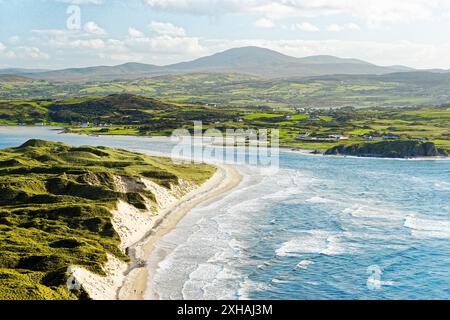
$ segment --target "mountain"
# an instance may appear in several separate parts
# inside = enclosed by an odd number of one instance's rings
[[[6,83],[24,83],[31,82],[34,80],[32,79],[18,75],[11,74],[13,75],[7,74],[0,74],[0,84],[1,82]]]
[[[201,58],[190,62],[186,62],[168,66],[170,70],[176,73],[187,72],[193,73],[198,72],[242,73],[271,78],[302,77],[335,74],[385,74],[399,71],[399,67],[382,67],[361,60],[353,59],[345,59],[332,56],[321,55],[302,58],[296,58],[282,54],[272,50],[256,47],[244,47],[232,49],[206,57]],[[402,67],[405,70],[410,68]]]
[[[292,63],[292,64],[296,63],[297,59],[268,49],[255,47],[244,47],[240,48],[235,48],[209,56],[200,58],[193,61],[176,64],[169,66],[170,69],[177,70],[185,70],[194,69],[200,71],[204,70],[225,69],[250,68],[260,67],[265,65],[278,66]]]
[[[268,78],[306,77],[339,74],[372,74],[379,75],[397,72],[412,71],[413,69],[401,66],[384,67],[375,65],[358,59],[347,59],[331,56],[321,55],[302,58],[296,58],[268,49],[256,47],[244,47],[232,49],[209,56],[200,58],[192,61],[163,66],[134,63],[129,63],[117,66],[104,66],[84,68],[75,68],[62,70],[20,74],[37,79],[52,81],[106,81],[126,79],[126,80],[144,78],[163,75],[194,73],[233,73],[248,74]]]
[[[29,77],[42,80],[58,82],[63,82],[67,81],[72,82],[103,81],[117,80],[120,79],[127,80],[147,77],[151,75],[156,75],[161,68],[157,66],[153,65],[137,63],[128,63],[116,66],[102,66],[82,68],[74,68],[59,70],[37,73],[23,74]]]
[[[0,69],[0,74],[5,75],[20,75],[37,73],[41,73],[51,71],[47,69],[35,69],[15,68],[7,68],[5,69]]]
[[[389,68],[397,71],[398,72],[408,72],[415,71],[415,69],[414,69],[406,66],[398,65],[392,65],[394,66],[389,66]],[[432,71],[431,69],[430,71]]]

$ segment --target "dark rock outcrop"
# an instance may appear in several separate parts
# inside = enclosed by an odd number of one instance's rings
[[[447,155],[445,151],[438,149],[434,143],[430,142],[424,142],[407,140],[405,141],[385,141],[373,143],[356,144],[347,146],[343,145],[337,146],[330,149],[325,152],[325,155],[341,155],[365,157],[375,157],[398,158],[430,157],[443,156]]]

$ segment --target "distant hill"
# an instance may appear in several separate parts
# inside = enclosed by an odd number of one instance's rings
[[[58,82],[63,82],[67,81],[72,82],[101,81],[108,81],[120,79],[127,80],[148,77],[152,75],[156,75],[161,68],[157,66],[147,64],[135,63],[129,63],[116,66],[104,66],[81,68],[74,68],[52,71],[37,73],[24,73],[28,76],[37,79]]]
[[[198,72],[242,73],[271,78],[283,78],[296,76],[303,77],[318,75],[341,74],[385,74],[393,72],[412,70],[406,67],[381,67],[361,60],[353,59],[345,59],[332,56],[321,55],[302,58],[296,58],[282,54],[272,50],[255,47],[244,47],[232,49],[210,56],[201,58],[190,62],[186,62],[169,66],[168,68],[176,73],[185,72],[193,73]]]
[[[141,123],[148,119],[153,111],[158,110],[172,110],[176,108],[174,105],[164,103],[158,100],[129,94],[115,94],[104,97],[92,98],[90,97],[56,102],[48,106],[50,117],[53,121],[62,122],[104,121],[106,123],[126,124],[135,123]]]
[[[35,69],[15,68],[7,68],[5,69],[0,69],[0,74],[5,75],[20,75],[37,73],[41,73],[51,71],[47,69]]]
[[[34,80],[29,78],[17,75],[0,74],[0,82],[7,83],[27,82],[31,82]]]
[[[302,58],[296,58],[268,49],[256,47],[243,47],[232,49],[209,56],[200,58],[192,61],[163,66],[134,63],[129,63],[117,66],[103,66],[84,68],[76,68],[53,71],[21,73],[23,75],[42,80],[68,82],[125,80],[145,78],[163,75],[194,73],[236,73],[253,75],[268,78],[304,77],[339,74],[372,74],[379,75],[402,71],[412,71],[413,69],[401,66],[384,67],[375,65],[358,59],[347,59],[331,56],[321,55]]]
[[[298,60],[297,58],[291,57],[269,49],[254,47],[244,47],[229,50],[209,56],[200,58],[193,61],[176,64],[169,66],[170,69],[177,70],[194,70],[198,72],[209,70],[217,71],[230,70],[236,70],[236,68],[241,68],[249,69],[264,66],[270,66],[274,67],[289,64],[295,64]],[[242,72],[242,69],[238,70]]]
[[[365,61],[357,59],[345,58],[339,58],[334,56],[328,55],[317,55],[315,56],[310,56],[302,58],[298,58],[297,60],[299,60],[303,63],[308,64],[340,64],[344,63],[349,64],[370,65],[374,65]]]

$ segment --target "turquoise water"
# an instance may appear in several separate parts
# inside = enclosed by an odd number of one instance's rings
[[[265,175],[255,167],[242,165],[238,168],[244,176],[244,181],[236,190],[217,200],[202,204],[187,215],[174,231],[159,241],[150,261],[161,261],[150,283],[158,295],[164,299],[364,299],[450,299],[450,161],[411,161],[376,159],[331,158],[282,152],[280,171],[275,175]],[[77,145],[103,145],[165,153],[169,153],[173,145],[156,139],[125,137],[93,137],[62,135],[45,128],[0,128],[0,148],[18,145],[31,137],[65,142]]]

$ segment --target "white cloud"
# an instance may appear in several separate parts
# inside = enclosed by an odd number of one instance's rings
[[[327,31],[334,32],[340,32],[344,30],[344,27],[340,25],[336,24],[332,24],[327,27]]]
[[[262,18],[255,21],[255,26],[259,28],[273,28],[275,25],[274,21],[271,20],[266,18]]]
[[[15,54],[14,51],[10,50],[1,42],[0,43],[0,57],[9,58],[15,58]]]
[[[128,37],[125,41],[125,45],[129,49],[129,53],[133,52],[134,54],[145,53],[153,55],[162,55],[162,61],[165,61],[170,56],[174,58],[182,59],[182,57],[196,57],[200,55],[208,53],[201,44],[198,38],[188,36],[184,29],[171,23],[153,21],[149,24],[149,28],[154,32],[149,37],[139,30],[132,27],[128,27]]]
[[[182,37],[186,36],[186,32],[183,28],[176,26],[171,23],[166,23],[162,22],[152,21],[150,25],[149,24],[150,29],[158,34],[163,35],[168,35],[173,36]]]
[[[332,24],[327,27],[327,31],[334,32],[339,32],[348,30],[352,31],[356,31],[360,30],[360,28],[357,24],[353,23],[349,23],[342,25],[336,24]]]
[[[52,52],[52,61],[57,55],[64,67],[70,66],[66,60],[69,55],[73,54],[77,61],[83,58],[83,61],[99,61],[106,63],[137,61],[159,64],[165,64],[184,61],[231,48],[250,45],[269,48],[290,55],[300,57],[321,54],[329,54],[344,57],[360,58],[381,65],[402,64],[422,68],[430,68],[434,67],[447,68],[450,64],[450,42],[435,44],[400,41],[385,42],[369,41],[315,40],[278,40],[250,39],[237,40],[221,39],[203,40],[198,38],[187,36],[182,37],[170,35],[160,35],[146,36],[141,32],[138,37],[129,36],[125,39],[75,38],[73,34],[67,33],[62,36],[60,32],[49,32],[58,35],[49,37],[43,33],[37,34],[43,37],[36,40],[37,45],[7,48],[5,44],[0,43],[0,56],[7,61],[14,61],[15,65],[20,59],[33,61],[48,60],[49,55],[41,51],[37,46],[53,46],[57,49]]]
[[[246,0],[223,0],[219,1],[215,0],[210,1],[208,0],[144,0],[149,6],[157,10],[198,15],[215,16],[230,13],[239,12],[248,1]]]
[[[129,27],[128,30],[128,35],[133,38],[140,38],[145,37],[145,34],[139,30],[133,27]]]
[[[171,54],[175,53],[194,54],[201,54],[203,50],[197,38],[176,38],[168,36],[161,36],[163,37],[150,38],[150,46],[153,52],[165,53],[169,53]]]
[[[87,55],[97,56],[101,53],[111,52],[110,53],[127,51],[127,49],[123,41],[116,39],[107,39],[98,36],[106,35],[98,29],[96,24],[87,23],[83,31],[55,29],[45,30],[33,30],[34,37],[30,39],[31,42],[40,46],[48,47],[62,56],[69,55],[73,52],[80,56]]]
[[[302,22],[304,23],[300,23],[294,24],[292,26],[292,30],[295,30],[307,32],[317,32],[321,30],[316,26],[308,22]]]
[[[206,52],[200,43],[198,38],[188,37],[176,37],[168,35],[159,35],[154,37],[130,38],[125,42],[128,48],[134,52],[142,52],[164,54],[170,55],[177,54],[181,57],[184,55],[194,57],[206,53]]]
[[[355,23],[348,23],[344,25],[345,28],[349,30],[353,30],[356,31],[362,29]]]
[[[171,23],[152,21],[149,27],[153,32],[152,36],[147,36],[142,32],[134,28],[130,27],[128,31],[129,35],[124,44],[129,48],[129,52],[150,54],[154,57],[159,56],[161,60],[152,62],[160,64],[166,61],[174,62],[178,60],[183,60],[183,57],[195,58],[201,55],[207,54],[207,50],[201,45],[199,38],[188,36],[184,29]]]
[[[100,39],[93,39],[83,40],[79,39],[79,40],[72,41],[68,44],[70,47],[79,48],[86,48],[97,49],[101,49],[105,48],[106,45],[104,40]]]
[[[29,58],[34,59],[43,59],[47,60],[51,57],[47,54],[43,52],[38,48],[36,47],[22,46],[14,49],[15,54],[19,57]]]
[[[77,5],[90,4],[99,5],[103,4],[103,0],[58,0],[56,1],[60,2]]]
[[[72,31],[60,29],[35,29],[31,31],[31,32],[38,35],[55,36],[61,36],[66,35],[70,33],[74,33]]]
[[[51,57],[49,55],[41,51],[39,48],[30,46],[20,46],[11,48],[7,48],[4,44],[0,43],[0,55],[9,59],[19,59],[42,60],[47,60]]]
[[[43,46],[55,52],[61,61],[65,61],[67,56],[71,56],[75,61],[92,61],[88,64],[92,64],[100,58],[102,64],[106,61],[119,61],[123,62],[132,61],[144,61],[159,64],[171,63],[193,58],[207,54],[208,52],[202,44],[199,38],[188,36],[184,29],[171,23],[164,22],[152,21],[149,27],[152,32],[148,35],[141,31],[131,26],[127,29],[128,33],[125,37],[108,39],[93,32],[97,29],[92,26],[86,30],[68,30],[62,29],[36,30],[32,31],[33,37],[27,40],[38,46]]]
[[[273,20],[289,17],[315,17],[342,14],[350,15],[363,21],[370,26],[379,26],[384,24],[409,23],[417,21],[431,21],[435,13],[450,9],[450,1],[446,0],[325,0],[224,0],[218,1],[196,0],[144,0],[148,5],[157,10],[179,13],[212,16],[224,14],[236,14],[243,13],[260,15]]]
[[[84,31],[90,34],[97,35],[105,35],[107,34],[106,31],[93,21],[88,21],[84,26]]]
[[[304,56],[318,54],[331,54],[346,57],[361,58],[379,64],[403,64],[418,67],[448,67],[450,63],[450,45],[442,42],[430,43],[435,38],[425,39],[420,44],[420,38],[404,32],[408,28],[400,28],[395,37],[387,37],[393,42],[318,40],[314,41],[282,40],[284,36],[281,30],[276,40],[230,40],[244,36],[235,34],[224,37],[229,39],[216,40],[192,36],[182,27],[164,20],[151,22],[147,30],[129,27],[126,35],[112,35],[113,29],[107,31],[111,34],[107,37],[105,30],[92,21],[87,22],[81,30],[33,30],[30,38],[23,35],[21,39],[5,38],[0,45],[0,55],[5,59],[20,56],[24,59],[37,59],[41,54],[44,60],[47,52],[52,54],[51,62],[56,61],[62,65],[106,63],[108,61],[140,61],[161,64],[177,62],[194,58],[236,46],[254,45],[266,47],[295,56]],[[444,17],[449,17],[450,1],[437,0],[250,0],[141,0],[146,2],[153,9],[168,12],[208,16],[233,15],[233,22],[253,22],[256,27],[265,28],[280,27],[301,32],[316,32],[322,30],[337,32],[345,32],[345,36],[351,37],[356,31],[370,27],[381,27],[391,28],[395,24],[425,21],[433,19],[441,19],[440,24],[433,24],[433,32],[436,26],[446,27]],[[105,0],[65,0],[66,3],[85,4],[106,4]],[[205,32],[199,31],[202,36],[207,37],[212,31]],[[405,38],[412,39],[418,43],[401,41]],[[289,32],[285,37],[292,39],[294,32]],[[171,17],[168,13],[160,16]],[[300,22],[291,26],[292,21]],[[252,31],[241,33],[248,35]],[[55,55],[60,59],[54,61]],[[370,32],[366,39],[370,39]],[[378,36],[371,39],[382,38]],[[225,21],[229,23],[229,17]]]

